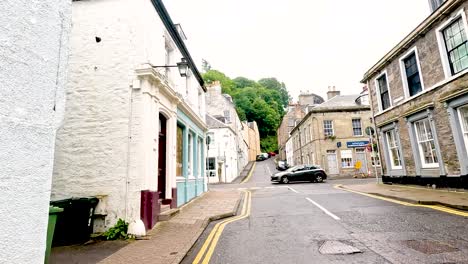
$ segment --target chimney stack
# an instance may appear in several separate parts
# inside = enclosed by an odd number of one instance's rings
[[[336,86],[328,86],[327,99],[328,100],[329,100],[334,97],[340,95],[340,91],[337,91],[335,87]]]

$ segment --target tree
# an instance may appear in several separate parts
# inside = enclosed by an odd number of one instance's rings
[[[212,70],[210,70],[203,74],[203,78],[206,83],[210,84],[214,81],[220,81],[223,93],[226,93],[231,95],[235,86],[233,81],[223,73],[219,71],[210,69]]]
[[[203,75],[205,82],[210,83],[214,81],[220,81],[222,88],[222,92],[231,95],[234,101],[238,115],[241,120],[256,121],[259,128],[261,143],[261,147],[263,151],[268,152],[276,151],[278,148],[276,131],[284,114],[284,107],[286,107],[289,101],[289,95],[287,91],[286,86],[283,82],[279,82],[276,78],[265,78],[261,79],[257,82],[253,80],[243,77],[238,77],[231,79],[223,73],[219,71],[210,68]]]

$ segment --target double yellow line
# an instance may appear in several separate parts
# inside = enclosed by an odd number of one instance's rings
[[[245,193],[243,204],[242,211],[240,215],[225,220],[217,223],[202,246],[202,247],[192,263],[194,264],[198,264],[200,263],[205,264],[209,263],[210,260],[216,247],[222,233],[226,225],[233,222],[246,218],[250,215],[251,205],[251,192],[247,190],[243,192]]]
[[[241,181],[241,184],[243,184],[250,180],[250,178],[251,178],[255,168],[256,163],[255,161],[251,168],[247,176],[244,180]]]
[[[366,196],[373,198],[382,200],[402,205],[407,206],[418,207],[422,207],[429,208],[435,210],[441,211],[447,213],[456,215],[461,216],[468,217],[468,212],[466,212],[454,209],[439,205],[433,205],[415,204],[397,200],[376,195],[360,192],[344,188],[340,185],[334,185],[335,188],[354,193]]]

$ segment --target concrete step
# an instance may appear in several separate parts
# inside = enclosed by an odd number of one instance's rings
[[[178,214],[180,210],[177,208],[173,208],[175,209],[170,209],[163,212],[158,216],[159,221],[167,221],[171,219],[173,217]]]
[[[162,213],[167,211],[171,209],[170,206],[171,205],[165,205],[161,204],[161,211],[160,212]]]

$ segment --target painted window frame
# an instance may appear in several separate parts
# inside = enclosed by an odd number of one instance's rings
[[[354,163],[353,150],[351,149],[346,149],[344,150],[340,150],[340,159],[341,167],[346,169],[353,168],[354,168]],[[344,166],[343,159],[350,160],[350,165],[348,166]],[[345,157],[344,159],[343,154],[344,152],[349,153],[351,153],[351,157]]]
[[[389,85],[388,75],[386,70],[385,69],[382,73],[375,77],[374,84],[376,88],[376,93],[378,105],[378,107],[380,111],[384,111],[391,108],[393,105],[391,94],[390,83]],[[388,108],[383,109],[383,105],[381,97],[381,89],[378,80],[384,76],[387,84],[387,89],[389,97],[389,102],[390,104]]]
[[[458,118],[460,124],[461,130],[461,136],[462,136],[465,147],[465,150],[468,154],[468,128],[464,128],[466,127],[463,124],[464,121],[462,116],[461,109],[464,108],[468,111],[468,104],[464,105],[463,105],[457,108]],[[466,129],[466,131],[464,130]],[[468,124],[467,125],[468,127]]]
[[[400,149],[399,141],[397,138],[397,134],[395,130],[396,129],[390,129],[384,132],[384,133],[386,141],[386,149],[387,147],[390,162],[389,164],[392,170],[401,170],[402,168],[402,157]],[[394,162],[394,158],[392,150],[396,148],[398,155],[398,160],[400,165],[396,166]],[[391,133],[392,134],[394,142],[392,142],[394,146],[392,147],[390,144],[390,139],[389,134]]]
[[[383,159],[385,163],[386,171],[387,175],[392,176],[406,176],[406,169],[404,155],[401,142],[399,122],[396,121],[378,128],[380,136],[380,140],[383,151]],[[400,156],[401,167],[392,167],[391,164],[392,164],[390,155],[390,151],[388,141],[385,133],[391,130],[394,130],[396,138],[395,139],[398,144],[398,148]]]
[[[193,155],[194,147],[193,141],[194,137],[192,132],[190,131],[188,132],[187,149],[188,153],[187,164],[187,173],[188,177],[193,177],[194,167],[194,159]]]
[[[463,135],[463,131],[461,127],[460,117],[459,112],[459,108],[468,105],[468,93],[460,96],[453,98],[443,104],[447,107],[447,111],[449,115],[449,120],[451,127],[452,132],[458,158],[460,165],[460,169],[461,175],[468,175],[468,152],[465,150],[468,148],[467,144],[464,140]]]
[[[433,118],[433,109],[434,108],[430,107],[405,117],[406,122],[410,138],[411,146],[415,163],[415,170],[417,175],[427,177],[438,177],[442,175],[446,175],[445,165],[443,162],[439,140],[435,124]],[[415,122],[426,118],[428,119],[434,141],[435,149],[438,161],[438,167],[423,166],[422,162],[422,158],[419,149],[419,145],[417,140],[416,131],[414,124]]]
[[[399,59],[400,70],[403,87],[405,98],[412,98],[417,96],[422,92],[426,89],[425,88],[422,71],[421,69],[421,65],[418,53],[418,50],[416,46],[415,46],[409,50],[402,56]],[[411,56],[414,52],[419,75],[421,86],[421,91],[411,96],[410,94],[408,82],[406,73],[406,69],[404,64],[404,60]]]
[[[352,123],[353,136],[355,137],[359,137],[363,136],[362,121],[362,119],[357,117],[351,119]],[[355,123],[354,122],[355,120],[359,120],[359,128],[355,128],[354,125]],[[360,129],[361,133],[359,134],[355,134],[355,129]]]
[[[464,7],[458,11],[446,21],[442,24],[436,29],[436,35],[439,48],[439,51],[444,72],[445,78],[447,79],[453,76],[461,75],[468,71],[468,68],[461,71],[455,74],[453,74],[451,69],[450,62],[448,55],[448,51],[445,42],[445,38],[443,32],[445,29],[457,20],[461,18],[463,22],[464,30],[465,28],[465,33],[468,38],[468,24]]]
[[[422,146],[423,144],[427,146],[426,144],[432,142],[433,145],[434,143],[434,149],[435,147],[435,140],[430,123],[429,118],[424,118],[413,122],[413,128],[416,133],[416,140],[419,152],[420,160],[421,164],[423,168],[438,168],[439,166],[439,161],[438,163],[439,158],[436,152],[434,156],[435,148],[433,152],[432,147],[432,145],[430,150],[432,158],[435,162],[429,163],[427,163],[424,157],[424,151]],[[424,133],[425,132],[427,133],[426,137],[428,137],[429,133],[432,137],[432,139],[427,138],[427,139],[420,138],[420,134]],[[424,131],[418,131],[418,127],[417,124],[421,124],[420,125],[419,127],[420,129],[423,125]]]
[[[325,137],[330,136],[334,136],[335,134],[334,128],[334,124],[333,120],[323,120],[323,129],[324,135]],[[324,123],[329,121],[331,125],[331,128],[326,128],[325,126],[327,125]],[[326,131],[327,129],[331,129],[331,134],[327,134]]]
[[[177,123],[176,130],[176,176],[179,177],[185,177],[184,172],[184,149],[186,144],[184,139],[185,135],[185,131],[186,127],[179,123]],[[182,134],[179,143],[179,128]],[[177,174],[179,174],[178,170],[180,170],[180,175]],[[179,149],[180,151],[180,158],[179,155]],[[180,168],[179,166],[180,163]]]

